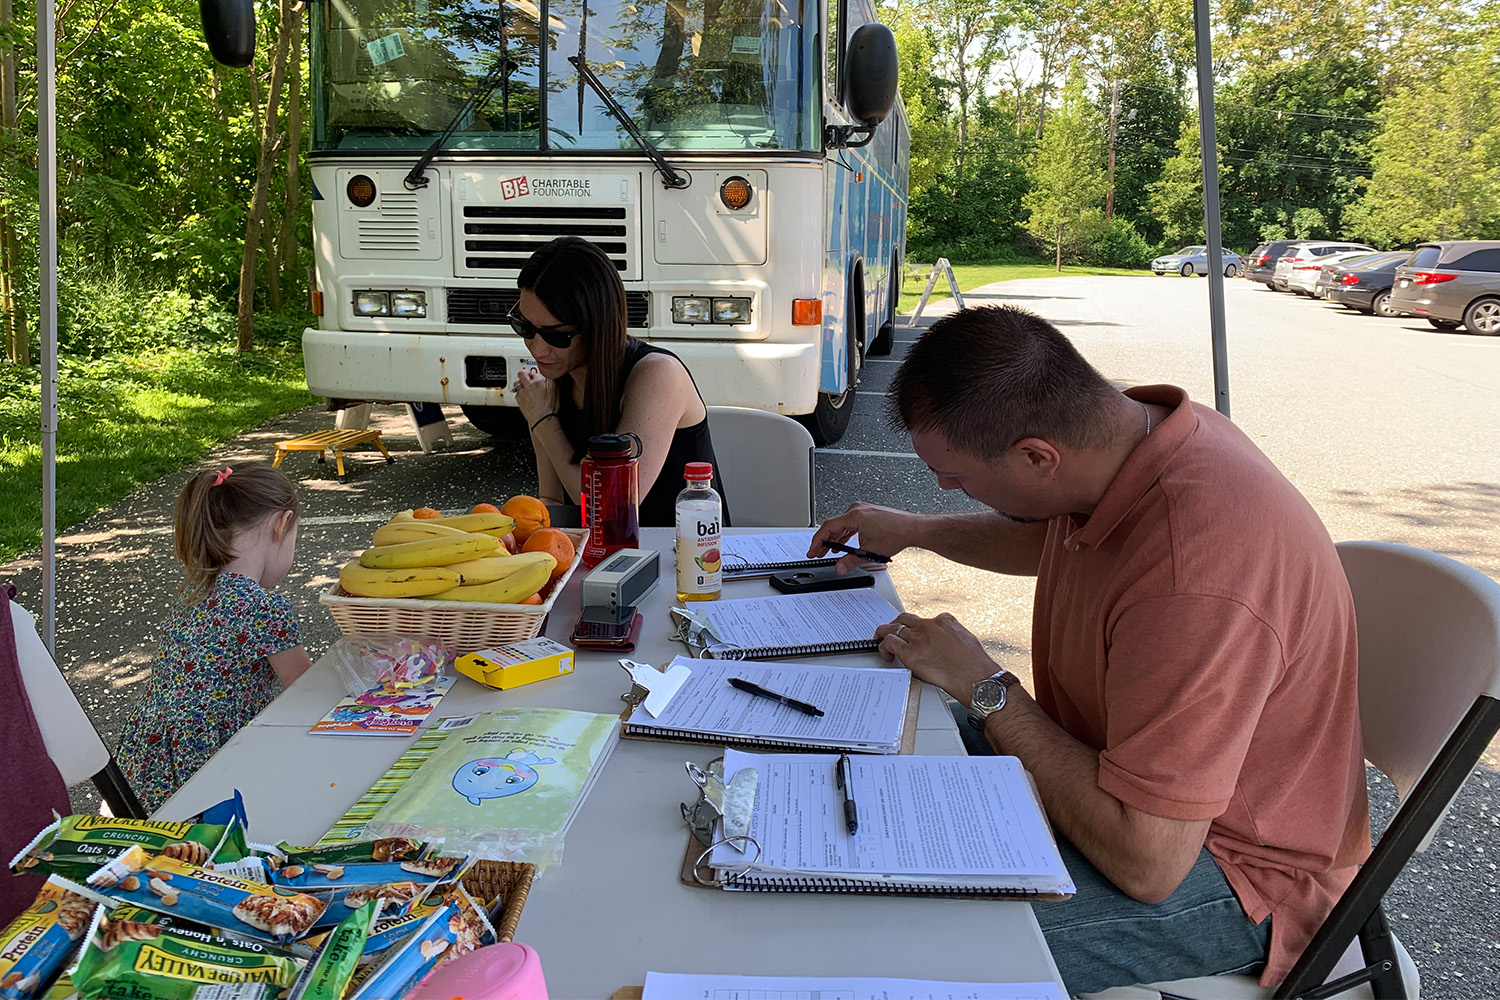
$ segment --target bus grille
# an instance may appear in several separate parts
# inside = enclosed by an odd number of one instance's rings
[[[422,249],[422,238],[416,193],[381,192],[378,212],[360,216],[357,221],[359,250],[363,253],[420,253]]]
[[[463,223],[456,254],[459,274],[492,274],[497,271],[518,273],[536,248],[559,236],[572,235],[589,240],[607,254],[626,280],[639,278],[637,255],[638,239],[635,220],[626,206],[557,206],[535,205],[519,206],[465,205],[463,209]]]
[[[477,324],[508,327],[507,316],[518,300],[519,294],[516,289],[488,288],[450,288],[447,292],[447,306],[448,322],[455,324]],[[646,330],[650,324],[650,294],[643,291],[626,291],[627,325],[630,329]]]

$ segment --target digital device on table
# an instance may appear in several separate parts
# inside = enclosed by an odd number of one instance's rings
[[[582,611],[571,638],[573,645],[582,648],[612,650],[633,650],[643,619],[634,606],[613,607],[607,606],[585,606]]]
[[[770,585],[775,589],[784,593],[809,593],[822,591],[843,590],[874,586],[874,577],[867,571],[856,569],[840,575],[833,565],[800,569],[789,569],[771,573],[769,579]]]

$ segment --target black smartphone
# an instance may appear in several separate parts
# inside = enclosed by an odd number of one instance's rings
[[[588,648],[608,648],[633,644],[633,637],[639,629],[641,617],[633,607],[622,609],[628,613],[624,621],[615,621],[615,612],[611,609],[586,608],[575,627],[572,637],[573,645]]]
[[[801,569],[791,569],[775,572],[770,577],[770,586],[784,593],[802,593],[859,588],[873,586],[875,581],[871,573],[861,569],[852,570],[840,576],[833,565]]]

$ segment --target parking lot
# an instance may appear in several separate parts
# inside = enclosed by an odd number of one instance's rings
[[[1437,331],[1421,320],[1375,319],[1240,280],[1226,281],[1232,416],[1310,499],[1335,537],[1398,541],[1444,552],[1500,579],[1500,339]],[[59,656],[97,725],[112,740],[149,669],[157,628],[180,576],[170,555],[170,510],[179,487],[192,470],[183,470],[65,533],[59,549]],[[306,507],[295,569],[281,588],[292,597],[314,656],[337,634],[316,596],[388,511],[419,505],[452,508],[535,490],[535,476],[526,442],[487,440],[451,410],[454,448],[423,457],[397,407],[376,412],[398,463],[353,454],[347,485],[305,455],[291,457],[283,468],[300,482]],[[1500,825],[1500,755],[1493,747],[1431,850],[1406,872],[1389,907],[1392,922],[1423,970],[1425,995],[1441,999],[1490,996],[1500,981],[1500,875],[1496,830]],[[1006,302],[1031,308],[1057,323],[1108,378],[1123,384],[1173,382],[1204,403],[1213,400],[1205,278],[1130,277],[1034,279],[991,286],[967,297],[970,305]],[[817,454],[819,516],[831,516],[855,498],[914,509],[966,509],[968,497],[938,492],[928,471],[882,417],[883,393],[916,329],[902,327],[891,357],[866,364],[849,433]],[[891,570],[908,609],[926,615],[948,610],[967,624],[1008,667],[1028,675],[1030,581],[1000,579],[914,551],[898,557]],[[198,469],[269,458],[273,441],[330,423],[329,415],[311,409],[286,416],[217,449]],[[0,570],[20,586],[22,602],[34,608],[39,594],[37,560],[29,556]]]

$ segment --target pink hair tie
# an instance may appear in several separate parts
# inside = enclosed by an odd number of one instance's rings
[[[226,467],[226,469],[221,472],[215,473],[215,480],[213,484],[215,486],[222,485],[226,478],[233,473],[233,469],[230,467]]]

